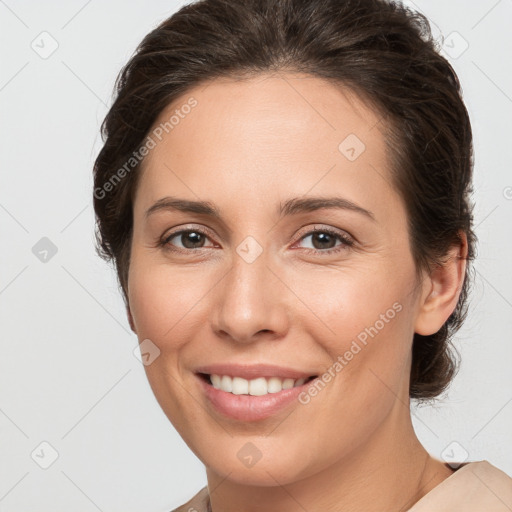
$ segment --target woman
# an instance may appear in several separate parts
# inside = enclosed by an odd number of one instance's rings
[[[415,512],[450,510],[500,511],[512,509],[512,478],[486,461],[444,461],[431,456],[417,439],[411,421],[409,401],[434,399],[447,388],[457,369],[448,344],[466,316],[470,269],[476,241],[472,223],[472,132],[455,71],[437,52],[425,17],[383,0],[346,1],[338,0],[206,0],[185,6],[146,37],[118,79],[116,99],[103,124],[105,144],[95,163],[95,205],[100,253],[115,262],[131,328],[139,338],[147,376],[159,404],[188,446],[205,463],[208,485],[177,511],[408,510]]]

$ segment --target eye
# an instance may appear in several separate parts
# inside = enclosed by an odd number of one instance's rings
[[[165,235],[159,244],[170,250],[180,251],[195,250],[206,248],[204,245],[205,239],[209,239],[207,235],[202,229],[195,228],[193,229],[180,230]]]
[[[346,250],[354,244],[354,241],[346,234],[327,227],[320,226],[313,229],[300,238],[299,243],[310,238],[312,247],[305,247],[307,252],[330,254]],[[202,228],[183,229],[169,233],[163,236],[158,244],[168,250],[178,252],[189,252],[195,250],[199,250],[208,248],[213,246],[205,246],[205,241],[209,238],[206,232]],[[337,240],[342,243],[336,244]]]
[[[307,251],[311,251],[315,253],[325,253],[329,254],[336,253],[349,248],[355,243],[348,235],[330,228],[322,227],[316,227],[304,235],[299,241],[303,241],[310,238],[312,247],[306,247]],[[341,244],[336,245],[337,240],[341,241]]]

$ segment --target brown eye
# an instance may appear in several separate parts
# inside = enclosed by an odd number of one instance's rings
[[[332,248],[336,246],[336,237],[331,234],[324,232],[317,232],[311,235],[312,239],[312,244],[315,249],[328,249]]]
[[[196,229],[192,230],[183,230],[172,233],[165,237],[161,244],[172,249],[181,250],[188,250],[201,249],[205,248],[205,240],[209,238],[201,231]]]
[[[325,253],[329,254],[338,252],[347,249],[354,244],[353,240],[346,235],[340,232],[325,228],[316,228],[300,238],[302,242],[311,236],[311,243],[312,247],[306,247],[306,250],[321,253]],[[342,243],[337,244],[338,240]]]

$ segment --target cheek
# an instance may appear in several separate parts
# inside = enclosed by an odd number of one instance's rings
[[[303,328],[309,331],[309,336],[329,357],[331,364],[328,369],[335,377],[327,385],[340,391],[344,398],[372,392],[386,393],[393,397],[386,386],[398,393],[407,374],[407,364],[414,332],[412,319],[414,315],[412,290],[414,281],[413,274],[402,269],[402,273],[395,272],[384,265],[372,265],[372,268],[359,269],[355,271],[318,273],[313,281],[296,275],[294,290],[299,297],[308,297],[308,309],[302,317]]]
[[[409,280],[389,282],[385,272],[381,273],[376,271],[350,279],[348,274],[331,279],[329,284],[318,276],[316,282],[322,291],[308,306],[321,317],[321,322],[309,312],[303,316],[304,328],[309,331],[309,335],[327,355],[331,363],[325,370],[316,388],[312,387],[300,398],[305,414],[294,418],[304,418],[304,422],[297,422],[296,430],[290,433],[290,439],[295,434],[299,440],[303,431],[316,431],[323,440],[316,448],[321,449],[322,443],[329,443],[332,455],[331,462],[358,446],[374,432],[387,416],[399,397],[407,397],[411,344],[413,335],[411,317],[413,310],[408,291],[410,287]],[[297,293],[304,297],[309,286],[304,281]],[[318,463],[312,454],[310,464]]]
[[[413,276],[405,273],[400,275],[383,262],[373,262],[375,264],[357,268],[335,269],[330,272],[324,268],[321,272],[308,273],[299,269],[286,276],[287,281],[293,283],[293,291],[306,307],[302,320],[307,322],[310,330],[315,332],[314,340],[325,340],[329,349],[344,349],[343,342],[358,337],[364,343],[365,337],[376,335],[375,331],[388,333],[391,329],[396,329],[405,316],[404,311],[410,302]],[[390,275],[397,276],[391,280]],[[298,309],[304,309],[298,304]]]
[[[201,302],[211,287],[196,269],[182,269],[161,263],[155,264],[149,261],[141,261],[134,257],[131,264],[128,283],[130,307],[139,339],[149,338],[162,349],[178,348],[182,339],[186,339],[183,330],[201,307]]]

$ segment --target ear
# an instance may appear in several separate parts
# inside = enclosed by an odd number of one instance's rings
[[[127,316],[131,330],[136,334],[137,334],[133,318],[129,305],[126,305]]]
[[[460,243],[451,247],[444,264],[435,268],[425,280],[425,291],[422,296],[418,314],[415,324],[415,332],[425,336],[435,334],[443,325],[455,309],[460,295],[465,275],[467,254],[468,254],[467,238],[465,232],[459,231]]]

